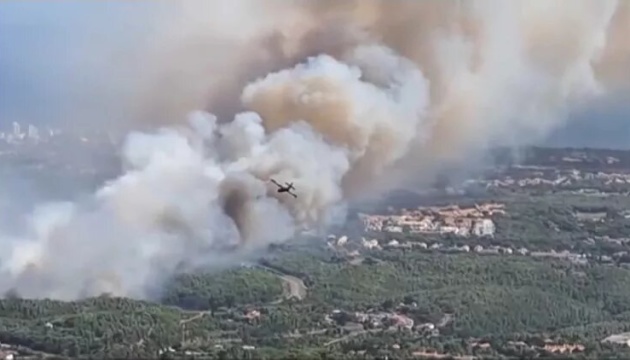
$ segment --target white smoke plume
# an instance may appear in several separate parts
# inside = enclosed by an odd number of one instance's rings
[[[328,213],[343,202],[342,179],[355,169],[377,173],[404,155],[415,134],[422,131],[423,112],[428,100],[428,84],[418,69],[386,48],[376,46],[356,48],[343,63],[325,55],[312,58],[294,68],[272,74],[244,88],[243,104],[272,104],[282,100],[289,110],[299,108],[305,113],[274,131],[267,130],[260,113],[243,111],[221,126],[213,115],[201,112],[191,114],[189,127],[165,129],[152,134],[130,133],[123,152],[127,173],[97,191],[91,203],[46,205],[35,212],[29,234],[3,255],[2,263],[5,271],[0,287],[13,289],[27,297],[46,296],[68,299],[108,292],[118,295],[142,297],[154,290],[147,287],[184,266],[217,261],[219,247],[237,245],[242,252],[291,238],[301,226],[326,226]],[[363,69],[371,70],[361,62],[379,66],[388,72],[380,87],[362,80]],[[298,195],[297,199],[276,194],[271,178],[294,182]],[[320,108],[328,108],[330,113],[314,114]],[[332,139],[328,134],[339,134]]]
[[[122,153],[127,172],[104,186],[86,203],[44,205],[32,214],[30,225],[21,237],[4,240],[10,245],[0,256],[0,290],[13,289],[23,296],[71,299],[105,293],[145,298],[170,275],[197,266],[222,265],[243,256],[251,256],[267,244],[289,240],[301,229],[327,226],[347,201],[382,189],[383,178],[391,186],[411,175],[429,177],[443,164],[457,162],[492,145],[519,144],[544,136],[567,120],[568,111],[628,84],[615,75],[628,63],[628,51],[618,33],[628,28],[627,8],[613,0],[519,1],[316,1],[231,1],[177,2],[180,16],[155,37],[156,51],[147,56],[147,73],[139,77],[135,100],[139,125],[163,124],[159,131],[130,133]],[[270,179],[294,182],[298,199],[277,194]]]

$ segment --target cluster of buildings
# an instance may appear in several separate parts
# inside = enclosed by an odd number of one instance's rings
[[[348,312],[340,310],[333,310],[333,312],[325,316],[324,322],[330,325],[335,325],[340,327],[347,332],[353,332],[362,331],[365,329],[381,329],[398,330],[398,329],[418,332],[426,335],[433,336],[439,335],[439,331],[436,325],[432,323],[428,323],[416,324],[413,319],[405,315],[394,312],[381,312],[377,311],[363,312]]]
[[[403,209],[400,214],[392,215],[372,215],[360,214],[359,217],[363,223],[365,231],[370,232],[445,234],[453,234],[466,237],[471,235],[480,236],[493,236],[495,231],[495,225],[491,218],[497,215],[505,214],[505,204],[488,203],[463,209],[456,205],[444,207],[423,207],[413,210]]]
[[[551,174],[546,174],[540,171],[536,171],[525,177],[516,179],[510,176],[506,176],[500,179],[472,179],[464,182],[464,187],[475,185],[480,185],[486,188],[501,188],[524,187],[538,187],[542,186],[553,187],[561,187],[578,186],[586,182],[596,182],[606,186],[615,185],[630,184],[630,174],[613,172],[609,173],[601,172],[584,172],[574,169],[566,172],[556,171]]]
[[[558,354],[571,354],[585,351],[585,346],[578,343],[558,343],[547,338],[542,346],[536,346],[523,341],[509,341],[505,344],[512,349],[525,349],[534,350],[545,353]],[[470,345],[474,348],[479,349],[491,349],[492,345],[487,342],[472,341]]]
[[[604,163],[609,165],[619,163],[620,159],[616,157],[612,156],[608,156],[602,157],[591,154],[581,151],[575,151],[567,156],[562,156],[559,160],[565,163],[576,163],[595,162],[599,162]],[[558,161],[558,158],[555,156],[551,156],[548,160],[554,161]]]
[[[34,125],[28,124],[25,130],[23,130],[21,124],[13,122],[11,131],[4,131],[0,132],[0,139],[7,143],[12,144],[20,143],[24,141],[28,141],[37,143],[44,138],[51,138],[59,134],[61,132],[59,130],[55,130],[48,128],[42,132]]]
[[[371,239],[361,238],[359,243],[355,240],[351,240],[345,235],[338,238],[331,234],[328,238],[328,247],[336,251],[343,252],[350,263],[361,263],[356,259],[361,259],[361,252],[358,247],[359,246],[366,250],[378,250],[399,248],[400,249],[415,249],[421,251],[449,253],[475,253],[481,255],[505,255],[528,256],[542,258],[552,258],[566,260],[579,265],[586,265],[592,257],[587,254],[571,252],[567,250],[559,251],[552,250],[548,251],[533,251],[525,247],[515,248],[504,246],[493,245],[489,246],[483,246],[479,244],[475,244],[456,246],[458,245],[447,246],[439,242],[434,242],[430,244],[420,241],[401,241],[394,239],[384,242],[380,242],[376,239]],[[627,252],[618,252],[611,256],[603,255],[593,259],[603,263],[609,263],[624,256],[630,257]],[[610,239],[611,242],[617,239]]]
[[[97,130],[75,130],[77,129],[67,130],[53,129],[49,127],[41,129],[34,125],[30,124],[23,125],[17,122],[13,122],[11,129],[0,131],[0,141],[10,145],[27,144],[37,144],[41,142],[47,142],[59,139],[77,141],[84,143],[104,143],[116,144],[120,142],[120,136],[110,132],[103,133]]]

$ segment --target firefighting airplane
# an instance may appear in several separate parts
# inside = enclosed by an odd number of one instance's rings
[[[295,189],[292,183],[287,182],[285,187],[273,179],[271,179],[271,183],[272,181],[278,188],[277,192],[280,193],[285,193],[285,192],[291,195],[295,198],[297,198],[297,195],[290,190]]]

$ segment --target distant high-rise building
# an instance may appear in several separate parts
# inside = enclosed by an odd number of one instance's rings
[[[28,128],[28,137],[31,139],[35,140],[39,139],[39,133],[37,127],[36,127],[33,125],[29,125]]]
[[[16,135],[14,136],[19,137],[21,133],[20,124],[16,122],[13,122],[13,135]]]

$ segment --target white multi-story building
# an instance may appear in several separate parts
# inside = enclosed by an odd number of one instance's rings
[[[21,131],[20,124],[16,122],[13,122],[13,134],[15,138],[20,138],[22,134]]]
[[[495,226],[494,222],[490,219],[481,219],[483,220],[476,221],[474,225],[473,232],[476,236],[493,236],[495,231]]]
[[[38,128],[33,125],[29,125],[28,128],[28,138],[35,140],[39,139],[39,133]]]

